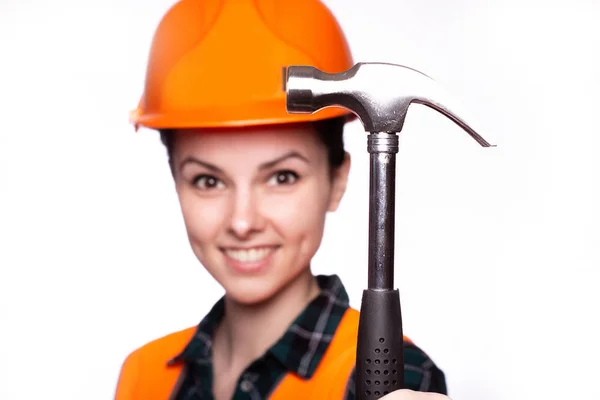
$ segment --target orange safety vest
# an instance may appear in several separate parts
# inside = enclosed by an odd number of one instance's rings
[[[348,307],[324,356],[311,379],[305,380],[292,373],[287,374],[270,395],[269,400],[288,400],[313,398],[337,400],[343,399],[348,379],[355,364],[359,315],[357,310]],[[182,365],[167,366],[168,360],[185,346],[195,333],[196,326],[166,336],[149,343],[133,352],[128,356],[123,364],[116,389],[115,400],[168,400],[182,371]],[[405,336],[404,340],[410,342]]]

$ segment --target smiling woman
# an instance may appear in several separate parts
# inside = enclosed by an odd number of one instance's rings
[[[343,129],[350,116],[347,110],[332,107],[314,114],[292,115],[285,111],[285,95],[281,86],[281,68],[294,64],[309,64],[326,71],[338,72],[352,67],[352,58],[341,29],[328,9],[320,1],[278,2],[270,0],[184,0],[177,3],[161,21],[151,49],[144,95],[132,117],[135,124],[159,131],[166,148],[191,249],[201,264],[225,290],[225,294],[196,327],[189,327],[146,344],[130,354],[124,362],[116,391],[116,400],[182,399],[354,399],[354,373],[359,312],[351,308],[345,288],[338,276],[313,276],[311,262],[321,244],[327,213],[336,211],[345,193],[351,158],[344,149]],[[404,371],[395,371],[393,359],[381,361],[390,367],[382,372],[384,387],[402,372],[408,390],[446,393],[444,374],[423,351],[406,338]],[[398,393],[408,400],[420,400],[422,393]],[[376,398],[388,394],[374,391]]]
[[[334,166],[328,160],[328,149],[319,138],[325,136],[327,132],[318,133],[312,123],[277,126],[262,126],[237,130],[183,130],[164,133],[170,137],[168,149],[182,211],[192,249],[200,261],[211,274],[226,290],[228,299],[244,304],[261,302],[272,297],[284,287],[296,296],[313,296],[319,291],[308,267],[321,242],[324,226],[325,214],[336,209],[345,190],[351,160],[347,154],[340,165]],[[336,147],[343,152],[341,128],[338,136],[340,144]]]

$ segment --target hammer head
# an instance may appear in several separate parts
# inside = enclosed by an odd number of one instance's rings
[[[291,113],[314,113],[325,107],[340,106],[348,109],[358,116],[367,132],[379,132],[396,133],[402,130],[410,103],[420,103],[436,110],[452,120],[462,128],[483,147],[491,146],[467,122],[452,101],[430,77],[414,69],[401,65],[386,63],[358,63],[349,70],[333,74],[327,73],[310,66],[294,66],[288,67],[284,76],[284,86],[287,97],[287,111]]]

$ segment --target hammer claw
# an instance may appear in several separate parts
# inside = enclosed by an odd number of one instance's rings
[[[459,126],[465,131],[476,141],[483,147],[496,147],[496,145],[492,145],[487,141],[476,131],[462,118],[460,117],[458,113],[453,111],[446,105],[439,102],[428,101],[424,100],[414,100],[413,102],[422,104],[437,111],[445,116],[454,122]]]

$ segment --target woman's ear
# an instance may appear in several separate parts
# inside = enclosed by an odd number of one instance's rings
[[[332,184],[332,189],[329,204],[328,211],[332,212],[336,211],[346,190],[350,167],[351,165],[351,158],[349,153],[345,152],[343,163],[333,171]]]

